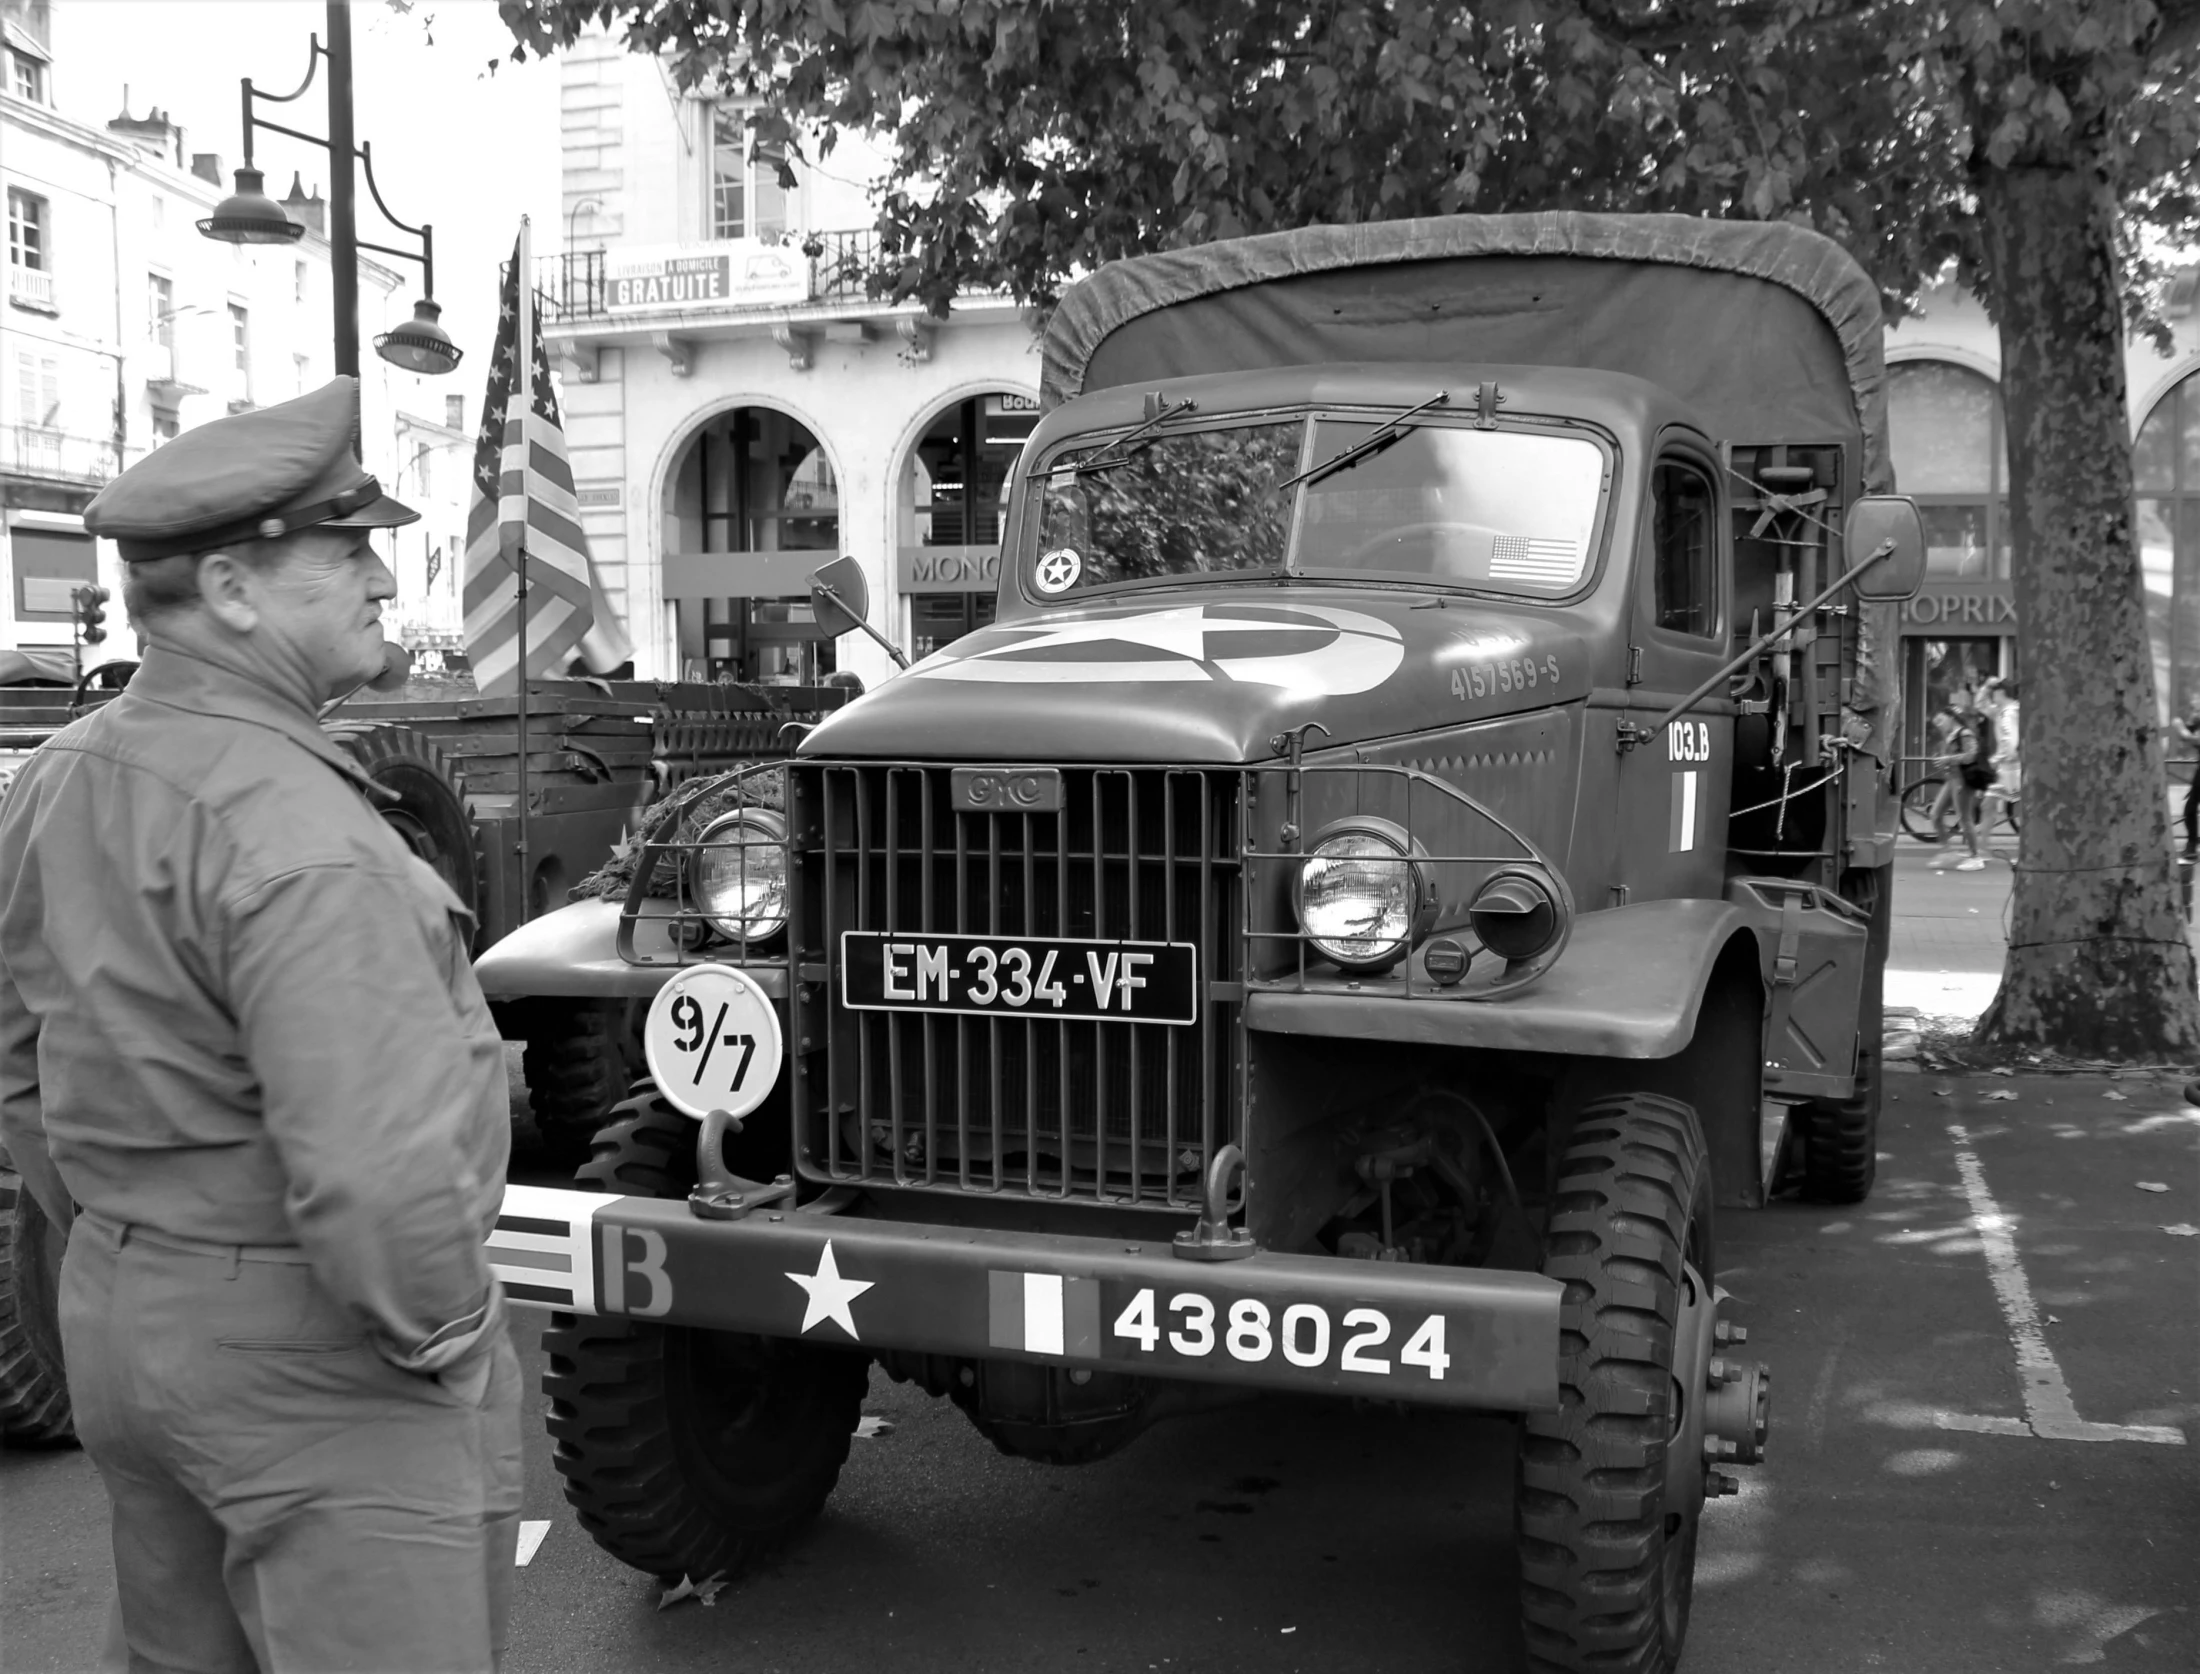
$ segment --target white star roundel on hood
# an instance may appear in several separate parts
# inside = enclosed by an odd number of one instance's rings
[[[1197,605],[1078,618],[1050,625],[1004,626],[983,632],[972,650],[951,647],[917,664],[909,673],[920,678],[1018,684],[1210,682],[1258,684],[1318,695],[1350,695],[1371,690],[1390,678],[1404,658],[1401,637],[1393,626],[1365,613],[1312,604],[1232,604]]]

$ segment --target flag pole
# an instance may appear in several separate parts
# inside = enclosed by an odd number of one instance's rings
[[[517,671],[516,742],[517,837],[515,849],[520,883],[519,921],[525,924],[532,916],[532,886],[529,835],[528,777],[529,730],[528,629],[529,582],[527,556],[527,522],[524,495],[517,555]],[[516,253],[517,333],[513,389],[507,400],[507,436],[515,403],[521,415],[522,436],[525,441],[532,409],[534,365],[534,328],[531,271],[531,230],[528,216],[522,216]]]

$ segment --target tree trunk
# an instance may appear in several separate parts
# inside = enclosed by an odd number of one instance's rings
[[[2100,170],[2082,156],[2065,166],[1985,168],[1977,174],[1991,298],[2000,329],[2012,504],[2013,565],[2022,677],[2022,832],[2004,983],[1979,1028],[1980,1039],[2080,1056],[2140,1060],[2200,1054],[2200,1005],[2170,851],[2162,738],[2136,542],[2120,293],[2113,239],[2116,205]]]

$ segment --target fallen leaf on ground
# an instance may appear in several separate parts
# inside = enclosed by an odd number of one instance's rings
[[[693,1597],[706,1606],[714,1605],[716,1596],[729,1584],[723,1575],[715,1575],[698,1584],[691,1577],[685,1575],[674,1586],[667,1588],[660,1598],[657,1608],[661,1611],[674,1603]]]
[[[2104,1090],[2103,1097],[2109,1100],[2119,1102],[2128,1102],[2128,1095],[2114,1089]]]
[[[2015,1073],[2012,1068],[2004,1066],[1996,1066],[1989,1071],[1994,1075],[2004,1077],[2011,1077]]]
[[[2162,1226],[2162,1230],[2169,1235],[2183,1237],[2191,1237],[2200,1236],[2200,1227],[2187,1223],[2177,1223]]]
[[[1999,1089],[1986,1092],[1982,1098],[1987,1101],[2013,1101],[2017,1099],[2018,1095],[2014,1090]]]
[[[2136,1182],[2137,1189],[2153,1193],[2167,1193],[2171,1188],[2165,1183],[2146,1181]]]
[[[892,1420],[879,1416],[867,1415],[859,1419],[854,1435],[859,1438],[870,1439],[892,1434],[895,1427]]]

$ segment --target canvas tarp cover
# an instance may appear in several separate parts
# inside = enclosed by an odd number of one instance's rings
[[[1685,217],[1554,213],[1414,219],[1357,226],[1315,226],[1113,262],[1066,293],[1045,335],[1043,383],[1048,406],[1087,390],[1208,372],[1338,362],[1558,365],[1625,372],[1657,383],[1693,406],[1723,439],[1741,443],[1861,441],[1866,488],[1889,489],[1881,305],[1873,283],[1839,246],[1813,232],[1777,223],[1722,222]]]

